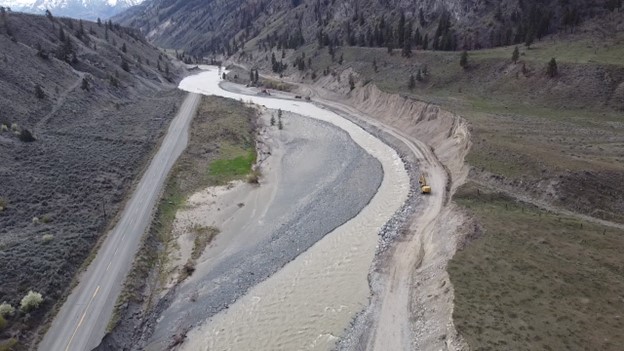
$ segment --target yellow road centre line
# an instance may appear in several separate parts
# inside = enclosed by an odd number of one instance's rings
[[[75,329],[64,351],[68,351],[73,340],[85,317],[88,310],[94,299],[98,293],[101,286],[97,286],[96,290],[95,290],[93,295],[85,309],[78,324]]]

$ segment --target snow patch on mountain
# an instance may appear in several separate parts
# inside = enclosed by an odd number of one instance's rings
[[[145,0],[0,0],[0,6],[9,7],[13,11],[18,11],[38,14],[42,14],[48,9],[54,16],[63,16],[93,20],[98,18],[107,19],[128,8],[139,4]]]

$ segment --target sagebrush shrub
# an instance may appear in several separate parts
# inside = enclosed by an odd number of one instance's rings
[[[0,316],[4,317],[11,316],[14,314],[15,310],[15,308],[8,303],[6,302],[2,302],[4,303],[0,304]]]
[[[20,306],[20,309],[25,312],[31,311],[39,307],[42,302],[43,302],[43,298],[41,294],[37,292],[35,292],[31,290],[22,298]]]

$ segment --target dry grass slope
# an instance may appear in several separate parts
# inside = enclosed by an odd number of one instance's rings
[[[460,251],[449,264],[449,272],[455,288],[455,302],[454,319],[459,332],[464,336],[472,348],[478,350],[564,350],[619,350],[624,341],[621,331],[624,326],[624,306],[621,293],[624,289],[623,272],[624,262],[621,253],[624,248],[624,231],[586,223],[578,220],[550,213],[468,184],[455,197],[456,201],[467,208],[479,221],[483,229],[483,235]]]

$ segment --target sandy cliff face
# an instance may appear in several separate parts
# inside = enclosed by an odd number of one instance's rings
[[[468,152],[470,147],[467,122],[459,116],[444,110],[437,106],[397,95],[383,92],[374,85],[370,84],[366,86],[356,90],[348,98],[349,103],[372,116],[376,116],[380,121],[401,131],[406,134],[426,143],[432,147],[439,160],[448,170],[449,174],[452,178],[452,190],[462,184],[468,173],[469,167],[464,163],[464,159]]]
[[[369,84],[350,90],[348,83],[350,75],[357,76],[356,72],[348,69],[340,73],[340,77],[327,76],[320,79],[314,84],[314,93],[326,98],[335,99],[339,96],[347,104],[391,127],[395,128],[407,136],[420,140],[430,146],[441,163],[446,167],[450,177],[453,191],[464,182],[468,174],[469,167],[464,160],[470,148],[469,126],[467,122],[459,116],[435,105],[399,95],[383,92],[373,84]],[[308,88],[302,87],[302,93],[309,93]]]

